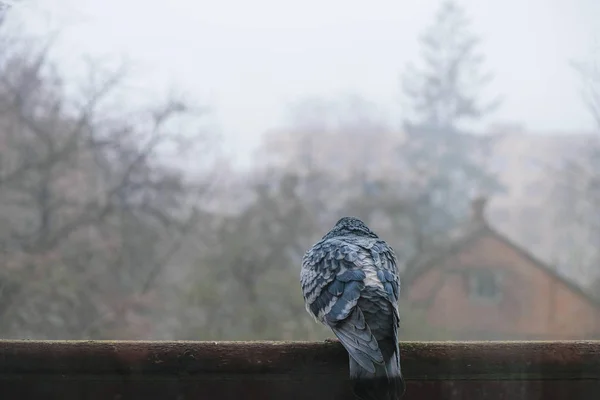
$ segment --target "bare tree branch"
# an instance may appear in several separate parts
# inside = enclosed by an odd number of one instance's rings
[[[167,268],[173,255],[179,251],[182,242],[198,224],[194,202],[203,195],[181,170],[170,164],[163,155],[166,149],[182,144],[183,137],[173,124],[176,118],[187,116],[191,111],[184,102],[172,100],[151,109],[111,113],[116,92],[122,89],[124,68],[102,75],[91,70],[88,83],[79,102],[68,95],[60,78],[50,67],[45,48],[34,56],[17,52],[0,65],[0,124],[6,129],[0,129],[0,261],[6,268],[0,270],[0,317],[3,321],[0,334],[41,337],[97,337],[122,328],[126,323],[119,320],[136,311],[150,294],[152,286],[160,272]],[[193,139],[201,142],[205,139],[195,135]]]

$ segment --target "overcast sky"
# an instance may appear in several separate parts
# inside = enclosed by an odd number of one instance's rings
[[[74,69],[76,60],[85,54],[107,58],[125,55],[137,66],[138,85],[153,93],[154,89],[175,85],[197,100],[210,103],[215,111],[213,119],[222,131],[227,148],[243,162],[264,131],[281,123],[289,102],[307,96],[331,97],[348,93],[358,93],[377,103],[391,119],[398,119],[399,76],[406,63],[418,57],[418,36],[432,21],[440,0],[292,0],[218,0],[32,0],[36,10],[25,13],[28,30],[41,35],[51,27],[63,26],[58,54],[61,67],[67,71]],[[600,0],[462,0],[472,20],[473,32],[481,34],[488,67],[496,77],[490,89],[505,96],[505,103],[489,122],[520,122],[535,133],[590,130],[593,125],[579,99],[577,78],[568,64],[569,59],[589,59],[600,30]]]

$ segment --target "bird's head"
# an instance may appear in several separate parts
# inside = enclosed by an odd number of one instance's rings
[[[354,217],[344,217],[339,220],[331,230],[325,237],[331,237],[348,235],[352,235],[375,238],[379,238],[376,234],[368,228],[366,224],[358,218]]]

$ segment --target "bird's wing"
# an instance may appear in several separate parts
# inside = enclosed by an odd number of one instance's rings
[[[369,250],[373,259],[377,272],[377,278],[382,284],[385,290],[385,297],[392,305],[395,312],[394,314],[397,327],[399,321],[398,310],[397,310],[400,293],[400,281],[397,264],[397,258],[392,248],[383,241],[380,240],[373,243]]]
[[[307,310],[320,321],[329,326],[352,357],[366,370],[371,372],[375,371],[374,363],[383,364],[383,358],[377,342],[365,320],[362,311],[356,307],[357,302],[365,285],[366,274],[357,263],[360,257],[366,250],[358,245],[339,239],[330,239],[317,244],[304,256],[301,277],[301,283],[306,304]]]
[[[392,248],[383,241],[377,241],[371,246],[370,251],[373,257],[374,263],[377,270],[377,278],[382,284],[384,290],[382,291],[383,301],[389,302],[392,307],[393,313],[393,323],[392,330],[393,344],[386,341],[380,343],[382,353],[385,358],[391,357],[386,362],[386,368],[388,375],[397,376],[400,381],[393,381],[403,387],[402,376],[400,366],[400,355],[398,341],[398,331],[400,323],[398,308],[398,301],[400,293],[400,281],[397,264],[397,258]]]

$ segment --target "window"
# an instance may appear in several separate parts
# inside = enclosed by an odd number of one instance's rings
[[[500,279],[499,273],[489,270],[477,270],[469,273],[469,298],[474,301],[488,300],[497,301],[501,298]]]

